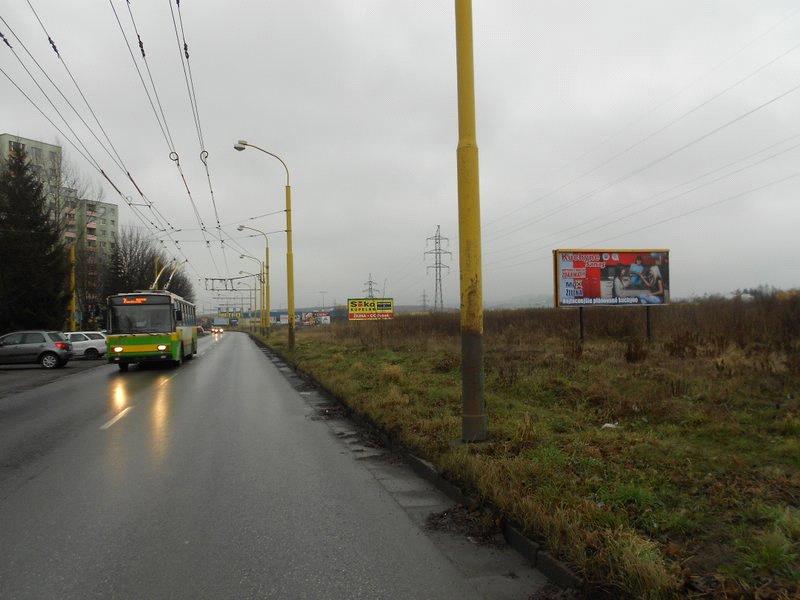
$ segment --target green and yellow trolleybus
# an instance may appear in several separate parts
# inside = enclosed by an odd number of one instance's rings
[[[108,301],[107,355],[109,363],[118,364],[121,371],[126,371],[129,365],[146,362],[169,362],[178,367],[184,359],[190,359],[197,351],[197,326],[195,305],[170,292],[161,290],[148,290],[109,296]]]

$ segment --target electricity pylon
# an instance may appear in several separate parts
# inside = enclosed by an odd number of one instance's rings
[[[427,271],[434,270],[435,276],[434,312],[439,312],[443,310],[442,270],[447,269],[449,273],[450,267],[442,262],[442,256],[452,257],[452,252],[442,248],[442,241],[449,247],[449,238],[441,236],[440,225],[437,225],[435,234],[426,239],[426,248],[430,242],[433,242],[433,248],[424,253],[426,256],[431,254],[434,258],[434,265],[427,265]]]

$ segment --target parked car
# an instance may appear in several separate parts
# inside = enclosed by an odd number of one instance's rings
[[[47,369],[63,367],[72,357],[72,346],[60,332],[41,330],[30,330],[13,332],[0,337],[0,364],[29,364],[38,363]]]
[[[73,349],[73,353],[75,357],[81,356],[90,359],[97,359],[102,357],[106,353],[107,347],[106,337],[101,332],[93,331],[83,331],[79,332],[67,332],[63,334],[72,345]]]

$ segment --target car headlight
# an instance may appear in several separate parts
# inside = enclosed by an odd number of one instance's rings
[[[167,346],[162,344],[157,346],[157,350],[161,351],[165,351],[167,348]]]
[[[123,347],[119,346],[117,346],[113,349],[115,353],[118,353],[123,352]]]

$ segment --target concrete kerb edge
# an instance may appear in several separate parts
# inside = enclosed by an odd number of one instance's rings
[[[248,333],[252,340],[259,346],[266,349],[292,370],[300,377],[313,384],[327,397],[345,409],[347,417],[379,439],[387,449],[401,457],[417,475],[425,479],[456,503],[468,506],[477,506],[481,503],[476,499],[464,494],[462,490],[444,477],[433,464],[411,453],[388,432],[367,415],[355,410],[310,374],[290,363],[258,337]],[[572,571],[570,567],[541,548],[539,544],[526,536],[521,526],[510,519],[494,506],[488,507],[502,518],[502,534],[507,543],[556,585],[581,591],[587,591],[586,582]]]

